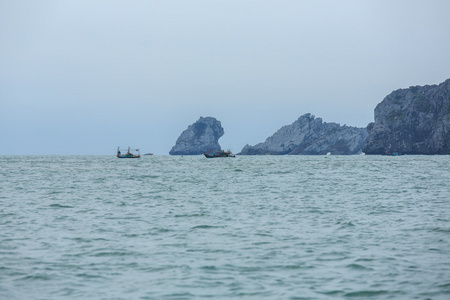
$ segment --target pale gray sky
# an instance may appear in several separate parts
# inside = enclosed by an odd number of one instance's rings
[[[264,140],[282,126],[290,124],[305,113],[311,113],[325,121],[363,127],[373,120],[373,109],[393,90],[414,85],[438,84],[450,77],[450,0],[300,1],[235,1],[231,0],[175,1],[86,1],[42,1],[0,0],[0,154],[115,154],[116,146],[140,147],[141,151],[167,154],[183,130],[202,116],[212,116],[221,121],[226,133],[218,143],[238,153],[246,143],[255,144]]]

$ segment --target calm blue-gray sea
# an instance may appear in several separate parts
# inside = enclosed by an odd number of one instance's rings
[[[118,159],[112,156],[0,156],[0,299],[317,299],[450,299],[450,156],[238,156],[234,158],[207,159],[201,156],[147,156],[140,159]]]

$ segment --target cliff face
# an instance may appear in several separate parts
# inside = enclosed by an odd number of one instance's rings
[[[270,154],[275,155],[294,154],[317,155],[324,155],[329,152],[336,155],[346,155],[359,153],[367,135],[366,129],[346,126],[341,126],[335,123],[323,123],[321,118],[316,118],[310,114],[305,114],[292,124],[281,128],[264,142],[253,146],[246,145],[241,151],[240,155],[255,155]]]
[[[212,151],[219,151],[221,148],[218,142],[219,138],[225,133],[221,125],[221,122],[211,117],[200,117],[200,119],[188,127],[180,136],[177,140],[175,145],[168,154],[173,155],[197,155],[201,154],[205,151],[211,150]]]
[[[375,109],[375,122],[368,125],[369,135],[362,149],[367,154],[375,154],[390,155],[394,153],[411,154],[450,154],[450,78],[444,82],[438,85],[415,86],[407,89],[400,89],[393,92],[384,99]]]

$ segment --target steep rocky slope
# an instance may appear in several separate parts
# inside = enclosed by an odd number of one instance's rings
[[[196,122],[191,125],[184,131],[182,133],[177,140],[175,145],[168,154],[173,155],[197,155],[209,150],[214,151],[219,151],[221,148],[218,142],[219,138],[225,133],[221,125],[221,122],[212,117],[201,117]]]
[[[384,99],[375,109],[375,122],[368,125],[369,135],[362,149],[366,154],[375,154],[390,155],[394,153],[411,154],[450,154],[450,78],[444,82],[438,85],[414,86],[407,89],[400,89],[393,92]]]
[[[341,126],[336,123],[329,123],[323,122],[321,118],[316,118],[309,113],[302,116],[291,125],[285,126],[280,129],[263,143],[260,143],[254,146],[246,145],[241,151],[240,155],[255,155],[270,154],[275,155],[294,154],[317,155],[323,155],[329,153],[338,155],[358,154],[367,136],[367,129],[345,126]]]

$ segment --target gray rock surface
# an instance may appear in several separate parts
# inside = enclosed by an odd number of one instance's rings
[[[254,146],[246,145],[241,151],[240,155],[262,155],[266,154],[279,155],[289,154],[308,155],[324,155],[329,152],[335,155],[347,155],[361,153],[361,148],[368,134],[365,128],[350,127],[345,125],[341,126],[336,123],[329,123],[323,122],[321,118],[316,118],[309,113],[302,116],[291,125],[285,126],[280,129],[263,143],[260,143]]]
[[[201,154],[205,151],[219,151],[221,148],[218,142],[219,138],[225,133],[221,125],[221,122],[212,117],[200,117],[198,121],[189,126],[180,136],[177,140],[175,145],[169,152],[170,155],[197,155]]]
[[[366,154],[373,154],[392,155],[393,153],[410,154],[450,154],[450,78],[444,82],[438,85],[414,86],[407,89],[400,89],[393,92],[387,96],[375,109],[375,122],[368,125],[369,135],[362,149]]]

